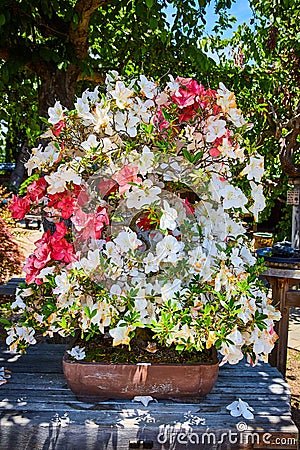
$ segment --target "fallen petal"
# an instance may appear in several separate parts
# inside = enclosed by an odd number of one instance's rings
[[[148,406],[148,405],[151,401],[155,401],[155,399],[153,397],[149,396],[135,396],[132,401],[141,402],[144,406]]]

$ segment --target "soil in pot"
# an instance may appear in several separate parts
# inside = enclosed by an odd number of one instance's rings
[[[137,338],[132,341],[130,350],[126,347],[113,347],[110,338],[103,338],[96,341],[91,341],[88,345],[78,342],[77,345],[86,347],[87,359],[91,362],[72,360],[66,352],[63,361],[63,369],[68,385],[75,394],[79,400],[90,402],[103,401],[110,399],[131,399],[136,396],[148,395],[158,399],[171,399],[183,401],[200,400],[211,391],[217,379],[219,367],[217,354],[214,348],[204,353],[194,352],[178,353],[174,347],[166,348]]]

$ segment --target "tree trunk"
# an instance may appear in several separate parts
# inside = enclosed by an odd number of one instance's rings
[[[30,154],[30,149],[28,145],[27,141],[25,141],[20,151],[16,161],[16,165],[10,177],[10,184],[17,190],[18,190],[25,177],[25,169],[24,164],[28,161]]]
[[[48,118],[48,108],[54,106],[56,100],[60,100],[61,104],[69,109],[73,109],[73,103],[77,80],[80,72],[80,69],[74,65],[70,65],[67,71],[58,70],[56,67],[50,64],[46,67],[40,69],[40,77],[41,81],[38,92],[39,101],[38,106],[39,116]],[[25,169],[24,164],[29,158],[30,154],[30,150],[25,142],[18,156],[15,168],[11,175],[11,184],[18,190],[24,179],[26,170]],[[38,145],[39,141],[35,144]]]
[[[66,71],[59,70],[54,66],[42,71],[40,75],[41,79],[41,83],[39,87],[38,94],[39,102],[38,107],[39,115],[48,118],[48,108],[53,107],[56,101],[60,101],[63,106],[72,109],[77,80],[81,70],[75,65],[71,64]]]

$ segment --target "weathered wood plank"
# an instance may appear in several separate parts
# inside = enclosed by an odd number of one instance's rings
[[[283,431],[287,429],[294,429],[289,415],[285,414],[278,416],[278,414],[268,415],[269,414],[259,415],[258,413],[254,419],[246,421],[243,419],[231,417],[228,412],[224,412],[220,411],[208,413],[199,411],[189,413],[189,411],[181,408],[177,405],[176,411],[165,411],[162,406],[161,410],[153,410],[149,406],[137,405],[134,409],[131,404],[129,408],[124,408],[120,411],[106,410],[97,409],[91,410],[76,409],[72,410],[68,409],[48,412],[46,409],[40,410],[34,410],[30,409],[30,405],[25,405],[23,411],[15,409],[7,409],[5,413],[1,413],[0,418],[0,426],[11,426],[15,423],[26,425],[27,423],[36,424],[42,426],[56,422],[76,423],[82,426],[88,421],[101,425],[112,426],[116,424],[122,425],[135,426],[142,423],[148,423],[148,426],[157,428],[162,425],[193,425],[203,429],[203,426],[213,429],[225,428],[225,426],[236,430],[238,422],[245,422],[249,430],[264,429],[270,431]],[[278,417],[280,417],[280,423],[278,423]]]
[[[6,396],[3,392],[0,397],[0,401],[7,400],[11,402],[50,402],[54,405],[55,402],[62,403],[60,402],[70,403],[77,405],[78,402],[69,390],[59,391],[47,391],[36,389],[21,389],[19,390],[9,391]],[[278,394],[272,394],[268,395],[267,400],[265,395],[259,395],[253,398],[253,394],[243,394],[243,400],[247,401],[256,410],[256,406],[263,407],[263,406],[267,407],[273,404],[277,405],[279,400],[289,409],[289,396],[282,396],[278,399]],[[226,406],[237,398],[234,394],[231,397],[227,394],[217,394],[211,393],[200,403],[196,403],[200,409],[213,406],[216,408],[220,406]],[[195,408],[195,402],[184,403],[182,402],[164,402],[159,400],[160,407],[163,403],[163,408],[172,409],[179,403],[185,405],[190,405],[191,408]],[[119,403],[116,401],[108,401],[106,402],[102,402],[95,407],[101,409],[116,409]]]
[[[286,294],[286,303],[287,307],[291,308],[294,307],[300,307],[300,290],[288,290]]]
[[[65,348],[64,345],[42,344],[31,348],[27,356],[20,358],[8,352],[3,352],[1,364],[12,370],[12,377],[7,384],[0,387],[0,450],[23,449],[88,450],[95,449],[120,450],[129,448],[129,442],[145,440],[151,444],[150,448],[162,450],[200,448],[206,450],[219,449],[282,448],[274,445],[276,436],[285,439],[284,449],[296,449],[297,431],[291,419],[289,401],[289,387],[276,369],[264,364],[251,368],[244,361],[237,366],[224,366],[220,368],[220,376],[212,392],[201,402],[177,403],[170,401],[151,402],[147,407],[131,401],[109,401],[93,404],[79,402],[67,387],[63,374],[60,361]],[[255,408],[255,418],[248,421],[230,416],[225,407],[239,396]],[[229,433],[236,433],[240,423],[247,427],[248,436],[243,433],[239,435],[243,442],[231,442]],[[266,444],[263,440],[266,433],[271,435],[273,441]],[[252,438],[256,432],[260,442],[249,442],[248,437]],[[205,437],[206,431],[212,434]]]

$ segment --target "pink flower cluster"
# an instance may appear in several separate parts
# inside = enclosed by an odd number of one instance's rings
[[[22,220],[29,211],[32,204],[37,204],[40,199],[45,195],[46,191],[47,184],[43,176],[39,179],[32,182],[27,188],[27,193],[25,197],[21,197],[14,195],[12,196],[12,200],[9,206],[9,210],[11,211],[13,218]]]
[[[138,172],[138,167],[136,166],[124,166],[118,173],[112,176],[113,179],[116,180],[119,186],[119,190],[120,194],[122,194],[130,189],[132,185],[132,183],[139,184],[143,181],[142,180],[141,178],[137,176]]]
[[[56,209],[60,214],[63,219],[69,219],[73,215],[79,196],[82,200],[84,194],[83,190],[80,186],[73,184],[73,190],[67,190],[53,194],[48,194],[49,203],[47,203],[47,207],[52,207]]]
[[[50,260],[59,261],[68,264],[76,259],[73,245],[67,241],[66,236],[68,231],[64,223],[62,222],[56,224],[56,231],[51,236],[50,230],[44,233],[41,239],[36,242],[36,248],[33,254],[28,259],[24,267],[24,270],[26,274],[26,282],[29,284],[34,282],[41,285],[42,283],[38,276],[43,268],[44,269]]]
[[[165,102],[160,105],[153,121],[158,128],[160,133],[166,129],[166,137],[172,138],[178,134],[181,130],[181,125],[193,121],[193,126],[199,127],[199,131],[204,134],[207,118],[213,118],[217,119],[222,116],[222,108],[216,103],[217,91],[210,89],[206,89],[194,79],[188,78],[177,77],[175,82],[179,84],[179,88],[173,92]],[[224,136],[218,137],[212,142],[208,143],[210,147],[209,152],[211,157],[218,157],[221,153],[219,149],[225,137],[229,138],[230,132],[228,131]]]
[[[81,239],[79,240],[84,241],[91,237],[98,240],[102,237],[102,233],[105,226],[109,224],[109,218],[106,208],[98,207],[96,213],[85,213],[80,207],[76,207],[76,208],[72,217],[71,220],[76,230],[76,239]]]

